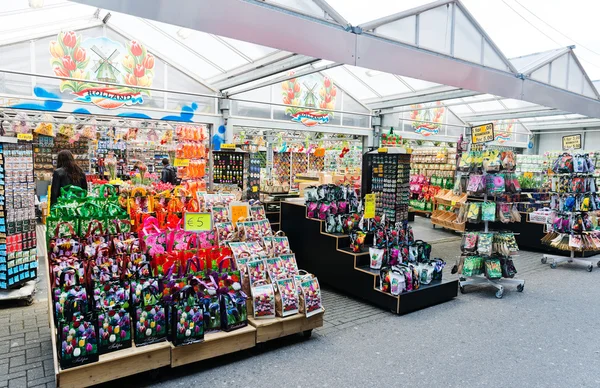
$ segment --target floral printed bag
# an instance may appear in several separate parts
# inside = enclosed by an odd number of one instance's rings
[[[204,314],[203,305],[193,287],[188,285],[174,295],[174,302],[171,308],[171,315],[170,319],[171,329],[171,340],[175,346],[185,345],[204,341]]]
[[[140,304],[134,307],[134,312],[135,332],[134,339],[136,346],[141,346],[159,342],[166,340],[167,330],[167,306],[162,303],[160,293],[156,283],[148,281],[142,284],[141,299]]]
[[[79,366],[98,361],[98,344],[95,327],[90,318],[89,314],[85,313],[87,302],[83,300],[73,297],[64,303],[64,316],[58,323],[58,340],[60,344],[59,352],[60,366],[63,369]]]

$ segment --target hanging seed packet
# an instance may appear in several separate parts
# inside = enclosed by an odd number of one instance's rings
[[[266,215],[265,211],[264,206],[260,205],[250,206],[250,213],[251,217],[255,220],[262,220],[266,219]]]
[[[320,287],[317,278],[314,277],[309,280],[306,280],[301,283],[302,295],[300,298],[300,310],[304,312],[307,318],[316,314],[320,313],[323,309],[322,304]]]
[[[485,260],[485,276],[489,279],[498,279],[502,278],[502,272],[500,260],[499,258],[491,258]]]
[[[578,250],[581,250],[583,246],[582,240],[580,235],[575,235],[571,234],[570,236],[569,234],[569,247],[571,247]]]
[[[372,247],[369,247],[370,261],[370,268],[373,269],[381,269],[382,263],[385,250],[383,249],[376,248]]]
[[[461,250],[464,252],[475,252],[477,248],[478,233],[472,232],[468,232],[470,233],[464,233],[463,236],[462,245]]]
[[[482,220],[485,221],[495,221],[496,209],[496,203],[494,202],[485,202],[481,205],[482,211]]]
[[[479,256],[470,256],[465,258],[463,268],[463,273],[462,271],[463,276],[470,277],[481,274],[483,270],[483,259]]]
[[[488,256],[492,254],[493,248],[493,234],[491,233],[480,233],[479,235],[477,247],[477,251],[479,255],[483,255]]]
[[[268,279],[266,268],[264,260],[253,260],[246,264],[247,269],[249,278],[249,284],[252,285],[259,281],[267,281]]]
[[[276,316],[275,297],[275,293],[272,284],[266,284],[251,288],[253,309],[253,314],[254,318],[273,318]]]
[[[274,237],[273,241],[274,243],[274,256],[280,256],[283,254],[287,254],[291,253],[291,251],[288,238],[286,237]]]
[[[275,297],[277,315],[283,317],[296,314],[299,312],[299,295],[293,279],[291,278],[283,278],[285,279],[280,279],[275,282],[277,290]]]
[[[285,268],[285,269],[289,276],[294,276],[299,274],[299,271],[297,263],[295,258],[295,254],[291,253],[292,254],[284,254],[280,256],[281,259]]]
[[[480,203],[470,203],[468,208],[467,217],[469,222],[475,223],[479,222],[480,207]]]
[[[286,278],[289,276],[284,265],[283,260],[279,257],[272,258],[266,259],[266,265],[268,273],[271,283],[275,284],[276,280]]]

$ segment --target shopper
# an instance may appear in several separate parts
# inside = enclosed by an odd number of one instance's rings
[[[161,181],[164,183],[169,183],[173,185],[177,185],[177,169],[169,164],[169,162],[168,158],[164,158],[162,161],[163,166],[163,170],[161,176]]]
[[[69,150],[63,150],[58,153],[57,160],[57,167],[53,174],[51,185],[51,197],[50,199],[52,207],[56,203],[61,194],[61,188],[70,185],[77,186],[87,191],[87,183],[85,174],[81,168],[77,164],[72,154]]]

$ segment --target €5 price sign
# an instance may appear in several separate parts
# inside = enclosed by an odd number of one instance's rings
[[[212,213],[202,213],[188,212],[184,214],[184,230],[193,232],[212,231]]]

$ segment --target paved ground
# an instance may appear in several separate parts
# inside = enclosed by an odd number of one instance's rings
[[[526,279],[525,291],[519,294],[512,289],[507,290],[502,300],[495,299],[493,288],[473,288],[453,301],[400,317],[329,290],[324,290],[324,303],[327,309],[324,327],[316,331],[308,341],[296,335],[267,343],[263,348],[244,351],[172,370],[164,368],[157,381],[144,374],[118,381],[119,386],[152,386],[171,387],[192,385],[248,387],[286,385],[297,387],[397,387],[410,386],[433,387],[447,386],[468,387],[501,386],[540,387],[600,387],[600,336],[597,331],[600,320],[600,268],[589,274],[585,269],[565,266],[555,270],[540,264],[540,254],[523,252],[515,260],[519,273],[517,277]],[[38,292],[34,305],[25,307],[0,306],[0,357],[0,387],[54,386],[52,358],[47,320],[47,306],[44,292]],[[448,271],[458,256],[459,241],[453,241],[433,244],[432,256],[445,258],[448,263],[446,278],[453,277]]]

